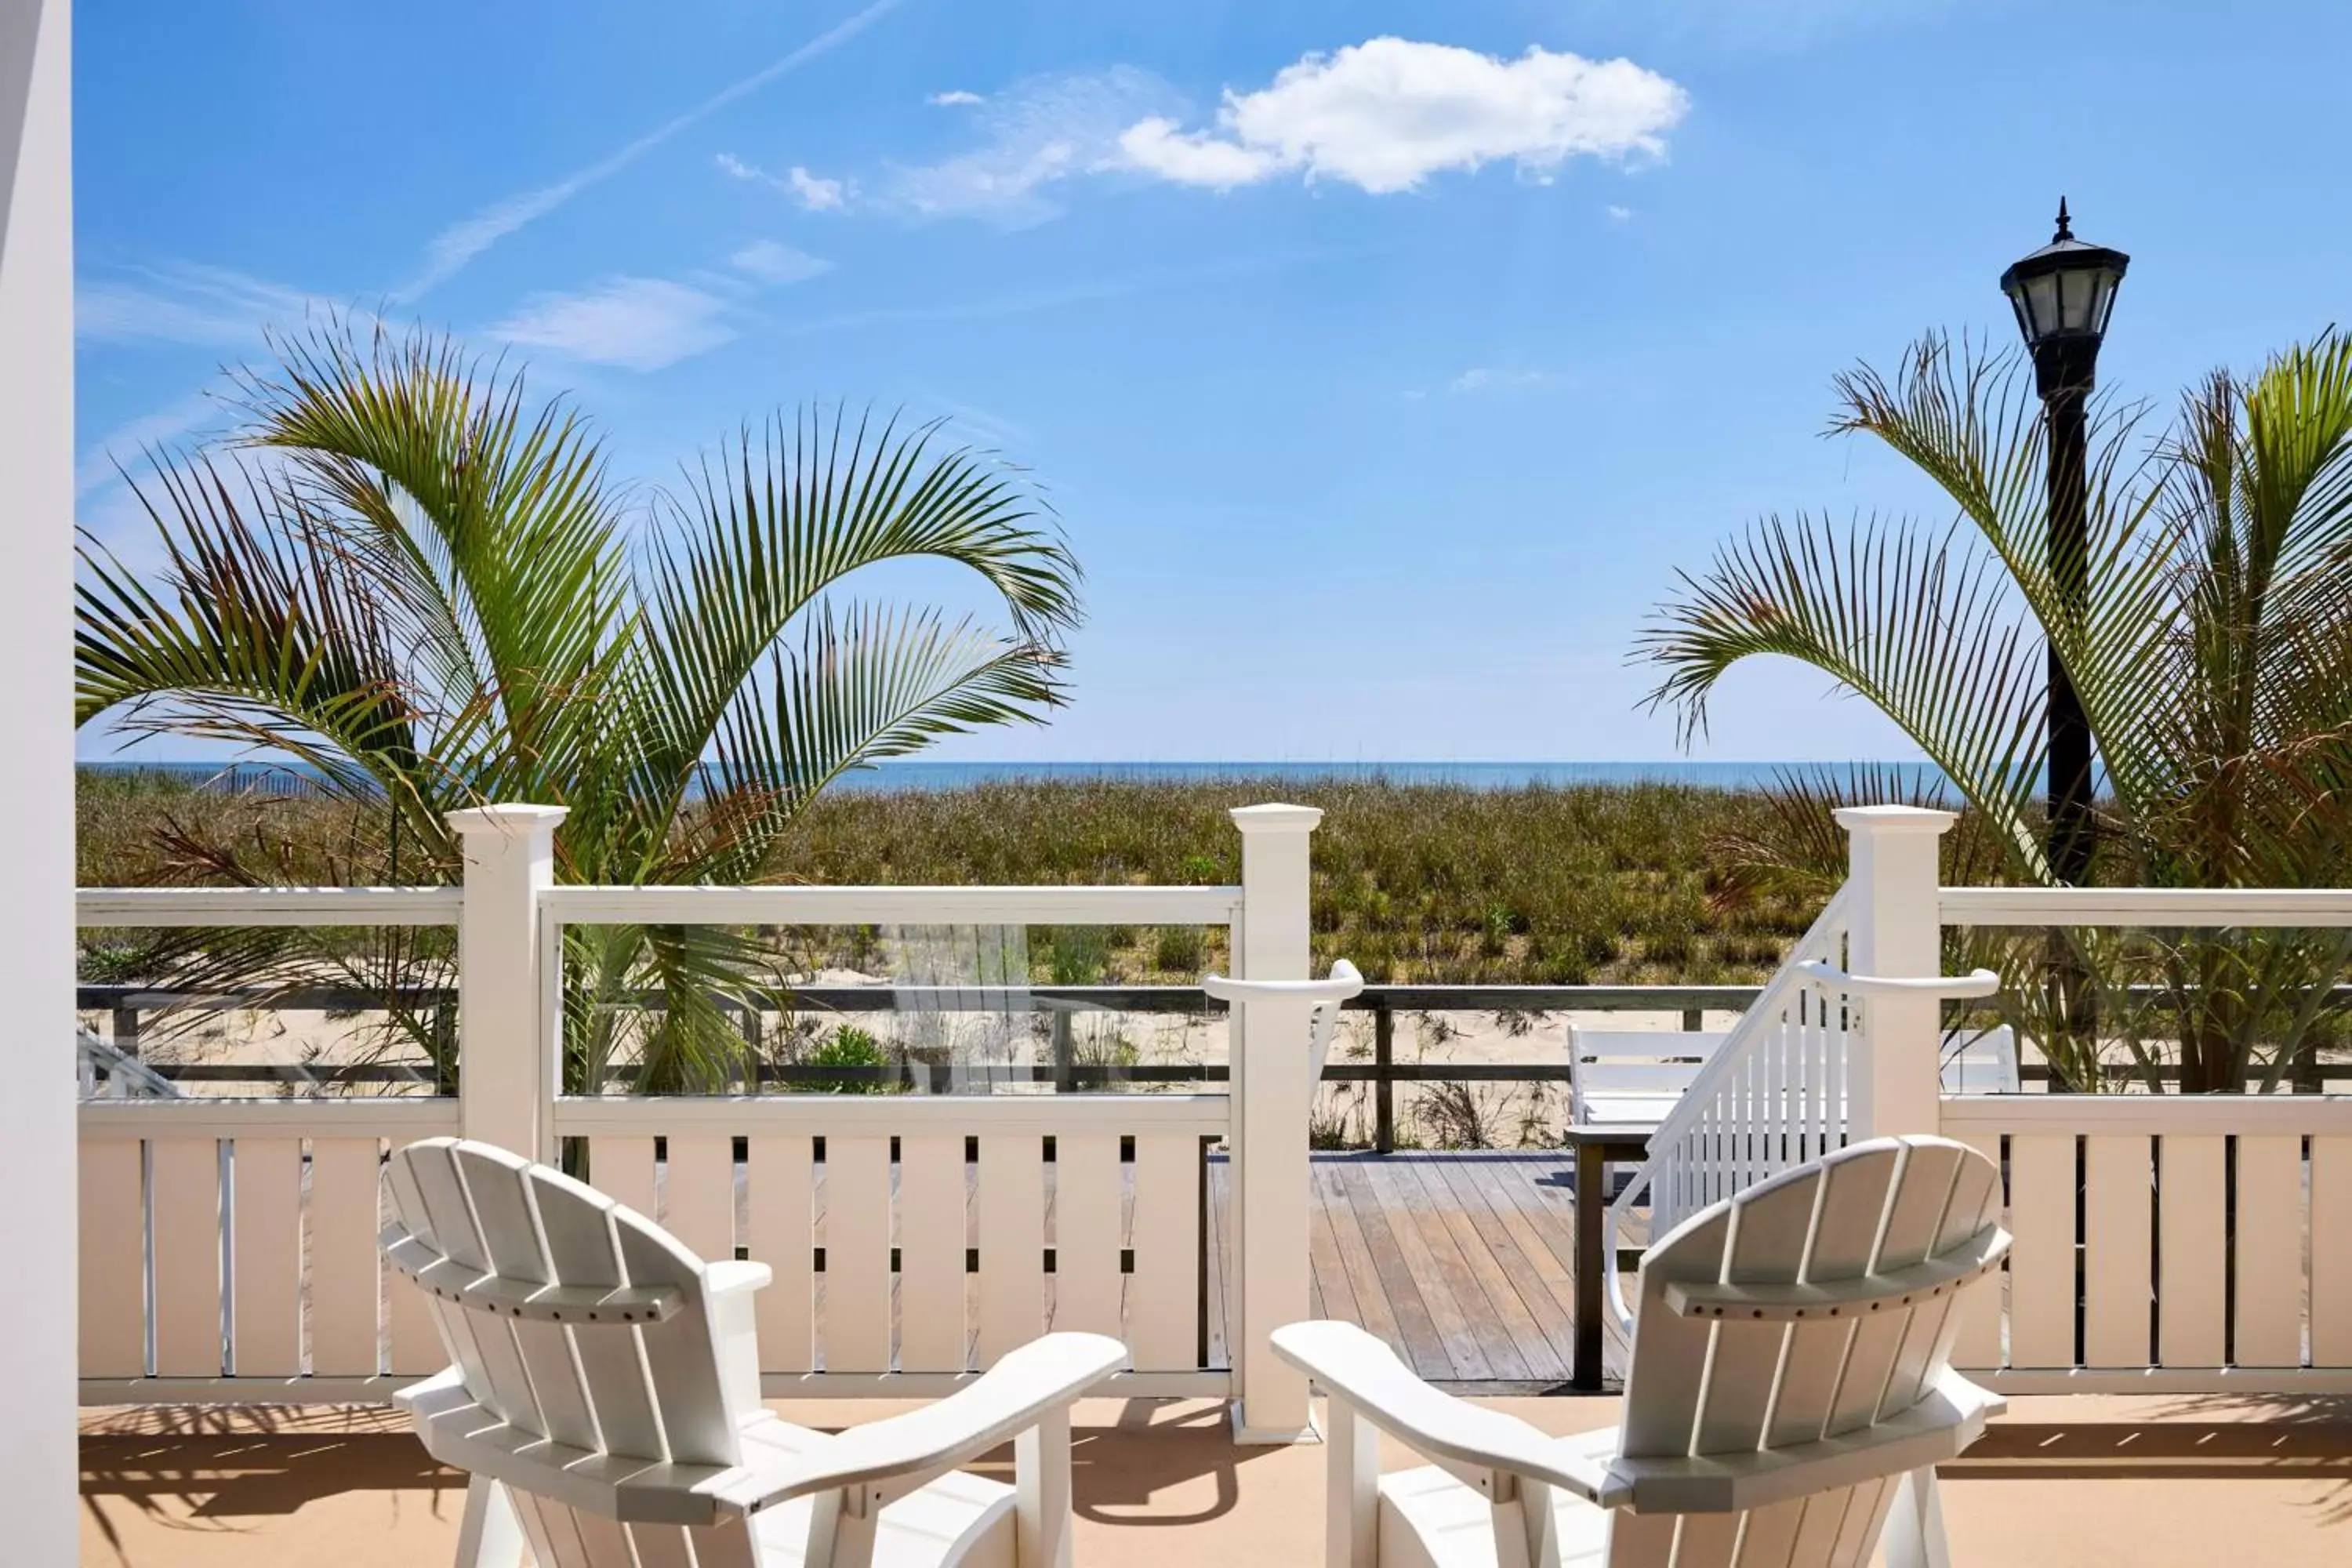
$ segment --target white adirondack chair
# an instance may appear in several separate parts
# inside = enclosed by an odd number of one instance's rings
[[[1571,1120],[1578,1126],[1652,1128],[1664,1120],[1729,1036],[1722,1031],[1653,1031],[1595,1029],[1571,1024],[1569,1030]],[[1947,1034],[1940,1053],[1941,1083],[1946,1093],[2017,1093],[2021,1088],[2016,1035],[2010,1026],[1958,1030]]]
[[[1416,1378],[1384,1343],[1351,1324],[1305,1321],[1276,1331],[1275,1348],[1329,1394],[1326,1564],[1333,1568],[1859,1568],[1885,1537],[1889,1568],[1939,1568],[1948,1562],[1932,1467],[1967,1448],[2001,1402],[1949,1370],[1960,1288],[1997,1267],[2007,1249],[1997,1173],[1982,1154],[1939,1138],[1873,1140],[1787,1172],[1695,1215],[1647,1252],[1622,1427],[1573,1437],[1551,1437],[1513,1416],[1445,1395]],[[1379,1476],[1376,1431],[1385,1431],[1435,1463],[1428,1468]]]
[[[1070,1563],[1069,1403],[1126,1362],[1125,1346],[1099,1334],[1054,1333],[1013,1351],[971,1385],[921,1410],[830,1435],[789,1424],[761,1407],[751,1298],[771,1277],[765,1264],[701,1261],[651,1221],[581,1183],[495,1146],[445,1138],[407,1145],[389,1164],[395,1218],[381,1237],[388,1260],[427,1291],[452,1367],[397,1395],[434,1458],[471,1473],[457,1568],[520,1568],[526,1545],[537,1568],[863,1568],[867,1564],[1066,1568]],[[1017,1483],[1012,1487],[955,1468],[1013,1437]]]

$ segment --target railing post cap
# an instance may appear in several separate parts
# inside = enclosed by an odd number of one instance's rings
[[[1942,809],[1895,805],[1842,807],[1834,813],[1835,821],[1850,834],[1911,833],[1942,834],[1955,823],[1958,814]]]
[[[552,830],[568,817],[568,807],[513,803],[502,803],[479,807],[460,809],[446,814],[445,820],[460,834],[494,831],[509,835],[541,827]]]
[[[1320,808],[1276,803],[1269,803],[1231,809],[1229,814],[1238,830],[1245,834],[1256,832],[1311,832],[1318,826],[1324,814]]]

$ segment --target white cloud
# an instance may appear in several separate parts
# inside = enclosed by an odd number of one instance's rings
[[[443,231],[428,244],[425,264],[416,276],[394,292],[394,300],[410,302],[454,275],[499,241],[565,204],[582,191],[616,174],[647,153],[734,102],[845,43],[903,1],[874,0],[869,5],[765,68],[733,83],[604,157],[550,184],[500,200]]]
[[[1613,222],[1622,223],[1630,221],[1633,215],[1631,208],[1619,205],[1611,205],[1604,208],[1606,216]]]
[[[814,211],[841,209],[855,187],[847,181],[820,177],[803,166],[793,165],[784,176],[777,176],[730,153],[721,153],[715,158],[719,167],[734,178],[763,184],[795,198],[804,209]]]
[[[1540,370],[1507,371],[1481,366],[1466,369],[1448,382],[1446,389],[1453,394],[1465,395],[1496,389],[1546,385],[1556,379],[1552,373]]]
[[[117,464],[131,467],[145,448],[165,446],[205,426],[225,420],[226,412],[222,403],[208,395],[197,394],[122,424],[104,434],[84,451],[77,467],[76,493],[83,497],[118,479]]]
[[[747,244],[730,256],[728,263],[737,270],[767,285],[785,285],[808,279],[831,269],[832,263],[776,241],[762,239]]]
[[[1509,160],[1526,175],[1543,180],[1576,155],[1614,160],[1664,155],[1665,135],[1687,112],[1687,93],[1674,82],[1625,58],[1600,61],[1535,47],[1511,61],[1450,46],[1379,37],[1328,54],[1310,54],[1281,70],[1268,87],[1253,92],[1226,91],[1213,131],[1184,132],[1166,117],[1139,120],[1118,138],[1119,159],[1129,167],[1179,183],[1224,189],[1286,173],[1344,181],[1375,195],[1412,190],[1434,174]]]
[[[521,346],[549,350],[582,361],[640,371],[653,371],[732,341],[739,333],[726,320],[730,302],[708,290],[665,279],[617,276],[579,293],[539,293],[527,299],[519,311],[488,329],[489,336]]]
[[[984,101],[982,95],[968,90],[955,89],[932,94],[925,100],[931,106],[943,107],[975,106]]]
[[[326,301],[303,291],[226,268],[187,263],[171,263],[91,281],[77,281],[75,330],[82,338],[119,342],[152,341],[206,346],[258,347],[264,327],[298,327]]]
[[[1222,189],[1252,183],[1276,172],[1281,165],[1273,153],[1217,139],[1203,132],[1182,132],[1174,120],[1155,117],[1130,127],[1119,139],[1120,153],[1130,165],[1181,184],[1205,185]]]
[[[1055,183],[1118,163],[1121,132],[1142,118],[1170,112],[1178,105],[1175,91],[1150,72],[1122,65],[1105,71],[1032,78],[980,105],[972,118],[983,140],[975,147],[935,163],[898,171],[888,190],[891,203],[926,216],[977,216],[1017,226],[1050,219],[1060,210],[1044,193]]]
[[[787,183],[804,206],[810,210],[838,209],[844,203],[845,193],[844,181],[814,176],[805,167],[795,165],[788,171]]]

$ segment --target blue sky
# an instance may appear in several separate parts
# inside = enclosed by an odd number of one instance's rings
[[[1051,728],[975,736],[937,754],[961,758],[1618,759],[1676,754],[1625,650],[1675,574],[1765,510],[1942,510],[1877,452],[1820,439],[1830,375],[1862,356],[1886,363],[1922,328],[2011,330],[1994,279],[2042,240],[2062,190],[2084,236],[2134,254],[2102,368],[2103,384],[2160,398],[2217,363],[2244,365],[2344,316],[2352,241],[2339,156],[2341,61],[2352,56],[2352,7],[2020,0],[1140,0],[476,3],[123,2],[79,10],[76,98],[82,521],[136,557],[147,527],[109,461],[212,427],[219,367],[257,355],[261,328],[323,305],[383,310],[524,357],[541,390],[570,389],[609,435],[619,472],[649,480],[776,405],[842,398],[935,416],[1035,469],[1087,568],[1089,623],[1074,642],[1076,701]],[[1801,670],[1759,668],[1734,675],[1700,757],[1904,757],[1902,738]],[[956,584],[885,582],[958,602]]]

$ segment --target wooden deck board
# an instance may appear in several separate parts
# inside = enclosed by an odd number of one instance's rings
[[[1372,1188],[1370,1176],[1361,1164],[1338,1164],[1341,1190],[1364,1237],[1389,1308],[1403,1342],[1405,1361],[1426,1377],[1451,1379],[1472,1375],[1456,1368],[1422,1291],[1422,1284],[1397,1237],[1397,1227],[1391,1225],[1387,1205]]]
[[[1522,1254],[1517,1242],[1494,1209],[1489,1194],[1462,1158],[1432,1160],[1421,1168],[1425,1184],[1440,1184],[1460,1205],[1450,1218],[1462,1245],[1534,1378],[1565,1381],[1570,1374],[1573,1339],[1570,1313],[1552,1300],[1546,1279]]]
[[[1549,1350],[1510,1274],[1497,1259],[1486,1237],[1480,1232],[1471,1209],[1485,1210],[1484,1197],[1465,1194],[1448,1179],[1446,1158],[1416,1160],[1407,1170],[1419,1178],[1427,1205],[1422,1212],[1443,1229],[1468,1284],[1455,1287],[1466,1307],[1476,1314],[1473,1322],[1497,1377],[1517,1380],[1567,1377],[1567,1361]]]

